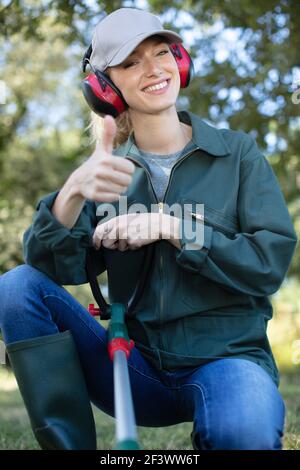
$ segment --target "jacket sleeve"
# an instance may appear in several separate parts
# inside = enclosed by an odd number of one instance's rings
[[[180,241],[181,248],[176,254],[176,260],[181,267],[221,284],[224,288],[234,293],[241,293],[257,296],[264,296],[273,294],[278,290],[286,274],[297,243],[297,237],[283,196],[273,169],[265,157],[259,150],[254,139],[247,135],[248,143],[248,150],[241,162],[238,204],[238,215],[240,227],[240,231],[231,238],[204,223],[204,242],[197,247],[195,243],[191,245],[190,240],[185,237],[183,229]],[[182,229],[184,220],[180,222]]]
[[[88,282],[85,266],[86,260],[86,252],[88,247],[92,246],[92,236],[96,223],[96,210],[95,205],[91,200],[86,202],[74,227],[70,230],[60,223],[50,211],[58,194],[58,190],[46,196],[39,200],[33,219],[33,223],[25,232],[23,238],[23,251],[25,262],[45,273],[57,283],[61,285],[78,285]],[[101,273],[106,269],[101,250],[95,251],[97,271],[97,275]]]

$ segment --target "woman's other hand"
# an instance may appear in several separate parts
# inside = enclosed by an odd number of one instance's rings
[[[98,202],[112,202],[118,200],[120,195],[126,191],[132,180],[132,174],[134,173],[135,167],[132,162],[124,158],[113,155],[113,142],[117,129],[115,121],[112,116],[108,115],[104,117],[104,127],[102,144],[98,143],[93,153],[80,167],[76,169],[72,175],[72,184],[76,189],[77,194],[86,199]]]

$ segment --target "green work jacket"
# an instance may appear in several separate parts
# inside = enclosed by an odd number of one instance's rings
[[[136,166],[132,181],[126,192],[129,207],[135,203],[142,203],[150,210],[163,210],[175,203],[180,207],[189,207],[189,211],[182,211],[180,249],[176,248],[167,239],[154,242],[154,256],[150,276],[143,295],[135,310],[127,318],[128,331],[136,346],[155,368],[171,371],[201,365],[220,358],[243,358],[260,364],[278,385],[278,372],[266,334],[267,324],[272,316],[272,307],[269,297],[277,291],[285,277],[297,243],[297,237],[283,196],[272,168],[252,137],[244,132],[212,127],[192,112],[182,111],[178,113],[180,121],[192,126],[193,147],[177,161],[172,169],[163,201],[158,201],[152,185],[149,167],[140,156],[131,134],[126,142],[114,151],[115,156],[132,160]],[[32,224],[24,234],[24,261],[44,272],[60,285],[79,285],[87,282],[85,263],[87,248],[92,246],[92,236],[96,225],[107,217],[106,204],[87,201],[74,227],[70,231],[52,215],[51,208],[57,195],[58,190],[42,198],[38,203]],[[138,280],[145,249],[122,251],[102,248],[95,255],[97,275],[107,270],[110,302],[127,302]],[[202,231],[202,241],[192,239],[189,234],[197,228]],[[199,204],[204,204],[204,213],[199,212]],[[114,204],[118,216],[118,202]]]

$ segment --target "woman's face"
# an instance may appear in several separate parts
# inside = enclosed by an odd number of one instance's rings
[[[177,64],[173,55],[163,38],[153,36],[143,41],[124,62],[119,65],[107,69],[106,72],[114,83],[120,90],[130,109],[139,112],[152,114],[156,114],[175,105],[180,87],[180,78]],[[149,89],[149,86],[161,83],[160,89]]]

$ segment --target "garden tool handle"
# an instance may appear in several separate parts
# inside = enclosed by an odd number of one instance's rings
[[[103,296],[97,279],[95,266],[94,255],[95,250],[94,247],[88,247],[86,255],[86,267],[87,277],[89,281],[94,298],[99,307],[98,312],[93,303],[89,305],[89,310],[92,315],[95,316],[99,314],[102,320],[107,320],[111,318],[111,305],[106,302]],[[134,310],[142,295],[150,274],[154,252],[154,243],[143,246],[145,253],[140,274],[138,278],[139,281],[131,297],[126,306],[126,313],[130,313]]]

